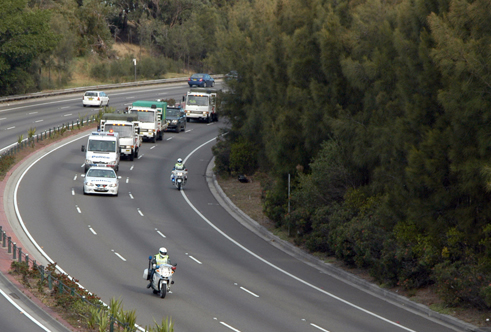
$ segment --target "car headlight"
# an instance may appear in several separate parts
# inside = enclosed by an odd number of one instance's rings
[[[87,159],[86,158],[85,164],[90,164],[93,162],[91,160]]]
[[[88,186],[93,186],[94,184],[90,182],[86,182],[85,185]]]
[[[177,120],[172,120],[172,124],[177,124]]]
[[[117,187],[117,184],[115,183],[111,184],[109,184],[108,187]]]

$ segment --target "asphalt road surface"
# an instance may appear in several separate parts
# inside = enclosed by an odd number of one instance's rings
[[[111,298],[122,299],[125,310],[136,309],[138,325],[151,326],[165,317],[172,317],[177,331],[449,331],[457,328],[393,303],[332,276],[325,271],[285,253],[237,222],[210,192],[208,167],[212,157],[211,149],[221,128],[226,128],[224,121],[216,123],[189,122],[185,133],[165,133],[163,141],[143,144],[138,158],[133,161],[122,160],[118,173],[121,177],[119,197],[82,195],[84,153],[79,149],[88,139],[81,134],[31,160],[15,187],[15,202],[20,221],[35,241],[35,245],[65,272],[79,280],[80,284],[109,303]],[[0,136],[0,146],[6,146],[17,133],[24,132],[31,126],[55,126],[86,111],[96,111],[81,107],[81,97],[64,97],[39,102],[32,101],[11,106],[10,111],[1,106],[0,114],[5,114],[7,124],[0,122],[0,131],[12,134]],[[142,277],[150,255],[154,255],[162,245],[166,247],[173,263],[178,263],[171,294],[162,300],[146,288],[147,281]],[[134,90],[109,92],[112,106],[121,109],[134,100],[181,97],[187,88],[184,83],[179,85],[141,88]],[[180,192],[173,187],[169,179],[171,169],[178,157],[183,158],[189,170],[187,186]]]

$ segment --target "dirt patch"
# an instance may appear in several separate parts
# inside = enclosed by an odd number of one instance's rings
[[[237,178],[225,178],[217,176],[217,182],[225,193],[236,206],[249,216],[274,234],[294,245],[293,240],[286,237],[286,232],[275,227],[275,223],[269,220],[264,214],[262,208],[262,190],[260,182],[256,177],[252,176],[248,177],[249,183],[240,183]],[[398,294],[406,297],[415,302],[426,305],[433,310],[448,315],[452,316],[486,331],[491,331],[491,312],[486,312],[465,308],[452,308],[446,307],[435,291],[434,285],[416,290],[404,290],[400,288],[386,288],[386,289]],[[385,287],[376,283],[375,279],[370,276],[366,270],[348,267],[342,262],[333,257],[328,257],[323,254],[311,253],[320,259],[346,271],[354,275],[371,283],[377,284],[380,287]]]

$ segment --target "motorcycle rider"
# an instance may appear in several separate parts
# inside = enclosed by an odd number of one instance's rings
[[[180,158],[178,158],[176,163],[173,168],[172,171],[179,170],[185,170],[186,168],[185,164],[184,164],[182,159]],[[171,181],[174,182],[174,172],[171,172]],[[187,175],[185,175],[185,179],[187,179]]]
[[[155,270],[153,267],[153,264],[158,265],[156,266],[163,264],[171,264],[170,258],[169,257],[167,253],[167,249],[165,247],[161,247],[156,255],[154,255],[151,261],[151,267],[152,267],[149,273],[149,278],[150,282],[147,286],[147,289],[151,287]]]

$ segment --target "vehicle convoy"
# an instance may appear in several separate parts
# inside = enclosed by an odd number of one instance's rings
[[[137,114],[140,125],[140,134],[142,138],[153,142],[154,144],[158,140],[162,140],[165,131],[168,125],[166,121],[167,103],[158,101],[137,101],[132,103],[132,106],[128,108],[128,114]]]
[[[84,169],[86,174],[89,168],[93,166],[104,167],[112,167],[116,172],[119,170],[120,154],[119,140],[118,133],[100,132],[93,132],[88,138],[86,147],[82,145],[81,151],[86,153]]]
[[[116,196],[118,196],[119,184],[119,180],[122,176],[117,176],[116,172],[113,169],[105,167],[91,167],[84,176],[83,194],[106,194]]]
[[[154,272],[152,278],[151,285],[150,285],[154,294],[159,294],[160,298],[165,298],[167,292],[170,292],[171,284],[173,284],[173,275],[176,269],[177,264],[172,265],[163,263],[159,265],[155,264],[151,264],[152,256],[149,256],[149,268],[144,270],[143,277],[144,279],[149,280],[150,278],[150,265],[153,265]]]
[[[167,125],[166,131],[172,130],[177,132],[178,133],[181,131],[185,131],[186,127],[186,116],[183,108],[179,105],[174,105],[176,106],[168,106],[167,109],[166,121],[168,126]]]
[[[192,119],[202,120],[206,122],[218,121],[218,115],[216,111],[216,102],[217,94],[218,90],[213,88],[192,88],[187,92],[186,99],[186,103],[185,108],[186,118],[188,122]]]
[[[137,157],[141,146],[140,127],[140,123],[136,114],[104,113],[99,126],[101,131],[112,133],[118,133],[120,152],[120,156],[126,156],[132,161]]]

